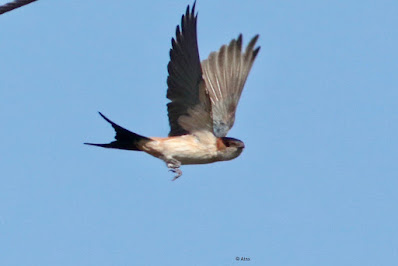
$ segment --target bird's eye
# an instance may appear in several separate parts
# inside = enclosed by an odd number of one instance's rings
[[[226,147],[230,147],[230,142],[226,141],[225,144]]]

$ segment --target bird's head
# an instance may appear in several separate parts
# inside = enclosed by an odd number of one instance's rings
[[[233,138],[225,137],[223,137],[218,140],[220,141],[219,148],[220,159],[224,161],[225,160],[231,160],[239,156],[242,152],[245,146],[243,142],[237,139]]]

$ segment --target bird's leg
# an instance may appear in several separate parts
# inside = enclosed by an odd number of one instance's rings
[[[181,166],[181,162],[175,159],[170,159],[168,160],[167,161],[167,167],[171,169],[168,171],[170,171],[176,174],[176,176],[171,180],[173,181],[180,177],[182,175],[182,171],[178,168]]]

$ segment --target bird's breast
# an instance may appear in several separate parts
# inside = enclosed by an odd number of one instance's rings
[[[217,139],[213,136],[201,136],[199,139],[197,136],[189,135],[185,135],[181,136],[164,138],[151,138],[154,140],[147,143],[143,148],[144,151],[154,156],[167,161],[167,159],[175,159],[181,162],[181,164],[202,164],[211,163],[217,161]]]

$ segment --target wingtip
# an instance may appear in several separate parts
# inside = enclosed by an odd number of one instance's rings
[[[186,9],[185,16],[186,17],[188,18],[190,15],[195,16],[195,10],[196,4],[196,0],[195,0],[192,5],[192,7],[191,9],[189,4]]]
[[[190,13],[190,5],[188,5],[185,12],[185,17],[188,17]],[[184,15],[183,16],[184,18]]]
[[[250,41],[246,48],[246,49],[245,53],[249,53],[250,52],[254,53],[254,55],[258,55],[257,54],[259,51],[260,46],[258,47],[254,50],[253,50],[255,46],[257,41],[259,38],[259,34],[256,34]]]
[[[192,14],[194,14],[196,5],[196,0],[195,0],[192,6]]]
[[[258,34],[256,34],[252,39],[250,42],[251,44],[252,42],[254,46],[255,44],[259,38],[260,35]]]
[[[261,47],[262,46],[258,46],[253,52],[253,58],[255,58],[259,52]]]
[[[261,48],[261,46],[259,46],[255,48],[253,52],[253,58],[255,58],[259,52]],[[253,46],[253,48],[256,44],[256,43],[260,36],[258,33],[257,35],[255,35],[253,39],[254,39]]]
[[[241,51],[242,43],[243,36],[241,32],[236,40],[237,46],[239,47],[239,51],[240,49]]]

